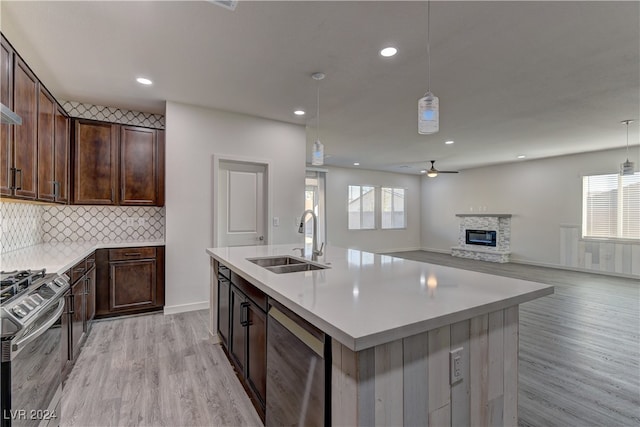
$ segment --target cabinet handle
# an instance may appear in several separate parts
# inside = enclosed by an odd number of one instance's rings
[[[20,185],[16,185],[15,190],[22,190],[23,176],[22,169],[15,169],[16,175],[17,178],[17,173],[21,174],[20,175]]]
[[[139,252],[132,252],[128,253],[124,253],[124,256],[141,256],[141,253]]]
[[[114,191],[112,186],[110,189],[110,197],[111,201],[115,203],[114,196]]]
[[[16,188],[16,168],[10,168],[10,190],[15,190]]]
[[[60,186],[60,183],[57,181],[53,181],[53,193],[54,199],[58,199],[60,194],[59,190]]]
[[[74,272],[77,273],[83,273],[85,270],[85,268],[81,267],[79,268],[74,269]]]
[[[242,302],[241,305],[240,322],[241,326],[245,327],[249,326],[248,313],[248,308],[250,304],[250,303],[246,302]]]
[[[70,315],[75,313],[75,294],[72,294],[69,296],[70,300],[70,309],[68,313],[70,314]]]

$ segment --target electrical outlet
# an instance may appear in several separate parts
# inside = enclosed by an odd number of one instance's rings
[[[132,217],[127,217],[125,218],[126,226],[129,227],[134,227],[135,223],[134,218]]]
[[[459,381],[463,380],[462,366],[463,360],[463,348],[461,347],[450,351],[450,384],[453,384]]]

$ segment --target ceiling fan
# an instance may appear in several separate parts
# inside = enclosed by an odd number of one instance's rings
[[[457,171],[445,171],[436,169],[434,165],[435,161],[436,160],[431,160],[431,167],[426,173],[428,177],[433,178],[438,176],[438,174],[443,173],[460,173]]]

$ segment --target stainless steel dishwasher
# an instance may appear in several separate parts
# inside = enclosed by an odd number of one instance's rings
[[[292,312],[276,302],[271,301],[268,314],[267,343],[266,416],[265,426],[329,426],[331,421],[330,410],[330,344],[325,334]]]

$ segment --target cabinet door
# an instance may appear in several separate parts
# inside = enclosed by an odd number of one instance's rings
[[[220,338],[223,345],[228,349],[229,326],[230,326],[229,320],[230,316],[230,284],[228,280],[224,278],[219,278],[218,285],[218,335]]]
[[[75,123],[74,155],[73,200],[74,204],[85,204],[108,205],[117,204],[117,125],[106,123],[78,120]]]
[[[73,310],[71,306],[72,301],[71,294],[71,290],[69,290],[64,294],[65,304],[65,309],[61,317],[61,358],[62,364],[61,368],[64,370],[66,367],[67,362],[71,359],[69,351],[70,343],[70,329],[72,312]]]
[[[129,126],[122,126],[120,136],[120,182],[121,188],[120,205],[155,205],[157,199],[158,177],[158,156],[156,130]]]
[[[14,184],[14,195],[21,198],[30,199],[35,199],[37,194],[37,109],[39,84],[37,79],[27,66],[19,57],[15,55],[14,72],[14,110],[22,119],[22,125],[14,127],[14,165],[16,178]]]
[[[264,407],[266,395],[266,330],[266,314],[258,307],[251,302],[248,308],[248,337],[247,360],[247,378],[250,388],[256,395],[263,407]]]
[[[11,195],[13,157],[12,159],[13,138],[13,130],[14,126],[3,124],[0,125],[0,195]],[[13,71],[14,51],[2,35],[0,46],[0,101],[9,108],[13,108]]]
[[[85,298],[85,282],[81,277],[72,287],[73,311],[71,321],[71,338],[70,355],[74,360],[77,356],[80,349],[80,343],[84,335],[84,330],[85,308],[84,304]]]
[[[54,127],[54,144],[55,148],[54,155],[54,181],[56,184],[55,191],[55,201],[66,205],[69,201],[69,157],[70,137],[69,130],[70,120],[61,108],[57,107],[55,112]]]
[[[156,259],[139,259],[141,260],[123,261],[110,261],[110,311],[117,311],[155,307],[157,303],[156,298]]]
[[[239,372],[244,376],[244,370],[246,354],[246,330],[245,326],[247,321],[246,318],[246,308],[248,304],[244,295],[232,285],[231,288],[231,317],[230,321],[231,325],[229,342],[230,346],[229,352],[231,360],[236,366]]]
[[[85,303],[86,311],[85,309],[84,329],[85,333],[89,331],[91,323],[95,317],[96,307],[96,268],[92,267],[87,273],[85,277]]]
[[[54,161],[55,151],[54,133],[56,108],[56,104],[52,97],[47,92],[44,87],[40,86],[39,90],[38,105],[38,127],[37,138],[38,142],[37,151],[38,155],[37,170],[38,170],[37,199],[45,201],[54,201],[55,197],[55,180],[54,169],[55,165]]]

